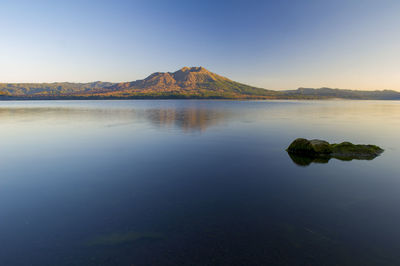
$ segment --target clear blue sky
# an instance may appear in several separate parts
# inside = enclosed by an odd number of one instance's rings
[[[216,1],[150,1],[83,1],[36,1],[0,0],[1,11],[0,22],[0,82],[107,81],[130,81],[143,78],[155,71],[174,71],[184,66],[203,66],[214,72],[244,83],[270,89],[288,89],[300,87],[320,87],[324,86],[355,89],[400,89],[400,0],[336,0]]]

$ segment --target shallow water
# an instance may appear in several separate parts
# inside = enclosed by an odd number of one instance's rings
[[[0,102],[0,124],[2,140],[0,146],[0,265],[267,265],[400,265],[400,162],[400,102],[382,101],[150,101],[137,101],[56,101]],[[375,143],[386,150],[382,155],[370,161],[340,161],[332,158],[328,163],[313,163],[306,167],[295,164],[284,150],[296,137],[319,138],[334,142]]]

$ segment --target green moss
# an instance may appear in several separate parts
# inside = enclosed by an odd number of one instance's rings
[[[333,157],[344,158],[344,159],[349,158],[358,158],[367,159],[371,158],[372,159],[374,158],[383,152],[383,149],[375,145],[356,145],[349,142],[343,142],[339,144],[331,144],[332,150],[332,155]]]

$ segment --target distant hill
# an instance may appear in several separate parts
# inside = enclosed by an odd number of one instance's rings
[[[294,90],[284,91],[284,94],[289,97],[291,96],[299,98],[303,97],[306,98],[319,98],[317,99],[326,98],[334,98],[349,99],[372,100],[400,100],[400,92],[395,91],[391,90],[371,91],[347,90],[340,89],[322,88],[317,89],[309,88],[301,88]]]
[[[0,95],[5,95],[17,97],[26,97],[47,96],[55,96],[72,95],[90,92],[100,91],[105,88],[113,85],[113,83],[108,82],[104,82],[96,81],[98,82],[84,83],[56,82],[54,83],[0,83]]]
[[[4,100],[17,99],[146,99],[229,99],[326,99],[335,98],[352,99],[400,100],[400,92],[386,90],[382,91],[367,91],[345,90],[326,88],[315,89],[309,88],[300,88],[296,90],[279,91],[267,90],[247,85],[233,81],[225,77],[213,73],[202,67],[185,67],[175,72],[156,72],[144,79],[131,82],[113,83],[106,82],[76,83],[63,82],[59,83],[0,83],[0,99]]]

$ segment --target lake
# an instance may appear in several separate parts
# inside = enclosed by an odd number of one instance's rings
[[[0,124],[2,140],[0,146],[0,265],[283,265],[400,265],[400,102],[390,101],[260,101],[129,100],[125,101],[30,101],[0,102]],[[354,143],[375,144],[385,149],[384,153],[373,160],[341,161],[333,158],[327,163],[296,164],[284,150],[297,137],[325,139],[330,142],[350,141]]]

